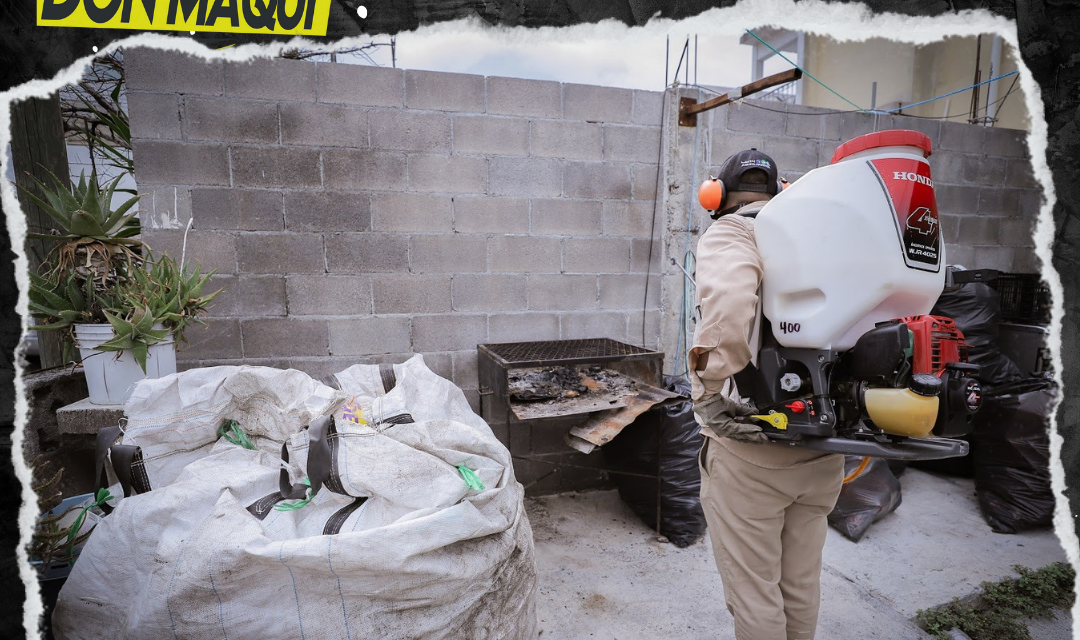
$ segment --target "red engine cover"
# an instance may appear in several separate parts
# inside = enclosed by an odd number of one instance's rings
[[[928,315],[919,315],[902,318],[914,335],[913,346],[913,374],[926,373],[940,376],[944,373],[946,364],[952,362],[968,362],[968,349],[963,335],[951,318]]]

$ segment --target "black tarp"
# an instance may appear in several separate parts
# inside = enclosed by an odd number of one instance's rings
[[[689,546],[701,538],[706,526],[700,503],[700,471],[698,465],[698,455],[703,439],[693,414],[691,401],[687,399],[662,408],[654,408],[642,414],[602,448],[607,466],[610,470],[645,475],[659,475],[659,479],[614,473],[610,474],[623,501],[650,527],[656,527],[658,500],[660,509],[660,532],[679,548]],[[683,378],[664,376],[664,389],[690,397],[690,383]]]

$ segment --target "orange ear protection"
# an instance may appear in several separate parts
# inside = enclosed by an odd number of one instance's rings
[[[713,176],[700,185],[698,197],[699,202],[703,208],[711,212],[717,211],[721,209],[725,199],[726,193],[723,183]]]
[[[726,198],[726,190],[722,182],[715,177],[711,177],[700,185],[698,196],[699,202],[703,208],[710,212],[715,212],[722,209]],[[786,179],[782,178],[777,181],[776,190],[777,194],[789,186],[789,182]]]

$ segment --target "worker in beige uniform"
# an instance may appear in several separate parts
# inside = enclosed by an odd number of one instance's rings
[[[761,306],[759,298],[763,267],[755,242],[754,217],[780,189],[775,163],[766,154],[753,149],[737,153],[724,162],[716,179],[724,188],[711,224],[698,242],[696,279],[698,322],[688,359],[695,413],[705,439],[700,458],[701,500],[724,589],[726,605],[734,617],[736,640],[811,640],[815,636],[820,598],[821,557],[827,530],[827,516],[834,507],[843,479],[844,457],[770,442],[751,415],[757,412],[741,399],[731,377],[756,360],[760,340]]]

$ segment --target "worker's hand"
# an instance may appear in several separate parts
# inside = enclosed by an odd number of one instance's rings
[[[712,430],[716,435],[743,442],[762,443],[768,442],[768,438],[762,431],[761,427],[748,417],[756,412],[752,407],[734,401],[720,394],[715,394],[701,400],[694,404],[693,410],[704,426]]]

